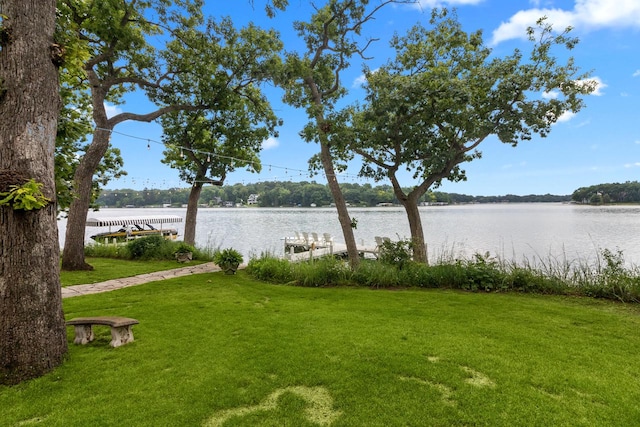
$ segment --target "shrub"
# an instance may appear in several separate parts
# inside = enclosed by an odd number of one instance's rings
[[[192,253],[196,251],[195,247],[184,242],[174,242],[173,247],[174,253],[183,253],[192,252]]]
[[[244,259],[241,253],[231,247],[226,249],[219,249],[213,253],[213,263],[222,268],[231,265],[240,265]]]
[[[173,259],[175,251],[173,242],[168,241],[163,236],[156,235],[155,235],[134,239],[126,245],[132,259],[150,260]]]
[[[504,274],[499,268],[497,260],[491,257],[488,252],[483,255],[478,253],[474,254],[473,259],[465,263],[465,272],[468,279],[462,285],[462,289],[474,291],[481,290],[487,291],[504,290]]]
[[[401,269],[412,259],[413,243],[409,240],[401,240],[394,242],[389,240],[385,240],[380,247],[379,259],[381,263],[394,266]]]

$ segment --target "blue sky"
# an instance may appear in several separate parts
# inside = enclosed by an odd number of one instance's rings
[[[554,126],[549,136],[522,142],[515,148],[491,138],[481,144],[482,158],[465,165],[468,181],[458,183],[444,182],[439,190],[473,195],[536,194],[569,194],[579,187],[601,183],[638,180],[640,175],[640,0],[422,0],[420,5],[386,6],[364,29],[363,37],[379,38],[368,50],[369,67],[374,69],[393,55],[387,44],[394,33],[403,34],[418,21],[427,27],[432,7],[456,8],[460,22],[468,33],[482,28],[486,42],[497,56],[509,55],[516,47],[527,53],[530,45],[525,39],[525,29],[542,16],[546,16],[556,29],[573,26],[573,35],[581,38],[578,45],[571,53],[560,52],[559,58],[565,60],[571,54],[582,71],[589,71],[598,84],[597,90],[586,98],[586,108],[576,115],[563,117]],[[308,120],[305,113],[281,103],[282,91],[268,86],[266,92],[275,110],[284,121],[278,137],[265,141],[261,155],[263,168],[260,174],[237,171],[227,176],[226,185],[278,180],[314,180],[324,182],[323,176],[308,177],[307,160],[319,150],[318,145],[305,143],[298,134]],[[161,127],[156,124],[126,122],[117,126],[111,140],[113,145],[121,149],[128,175],[109,184],[106,188],[155,188],[188,187],[189,183],[181,182],[176,171],[162,163]],[[308,1],[291,0],[287,11],[270,20],[263,13],[263,0],[255,0],[253,8],[248,0],[206,0],[206,13],[212,16],[230,16],[237,26],[252,21],[263,27],[272,27],[280,31],[286,50],[298,50],[301,46],[292,29],[293,20],[307,20],[312,10]],[[352,66],[343,76],[343,83],[349,90],[345,104],[363,98],[361,62],[353,61]],[[133,96],[125,105],[107,107],[113,111],[148,112],[154,107]],[[352,183],[376,183],[356,177],[359,168],[354,164],[340,180]],[[413,182],[408,178],[402,184],[409,187]]]

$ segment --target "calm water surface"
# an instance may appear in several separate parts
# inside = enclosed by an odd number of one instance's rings
[[[453,253],[457,256],[470,256],[477,252],[487,252],[511,260],[556,258],[560,259],[593,261],[602,248],[623,250],[627,262],[640,265],[640,206],[621,206],[595,207],[560,204],[484,204],[419,208],[431,258]],[[204,247],[235,247],[247,257],[267,250],[280,256],[283,252],[281,238],[294,235],[295,231],[331,233],[339,243],[343,241],[335,208],[199,208],[196,232],[197,245]],[[356,240],[367,245],[374,245],[374,236],[387,236],[393,239],[409,237],[409,227],[403,207],[385,208],[350,208],[350,214],[357,219]],[[137,209],[105,209],[89,213],[89,217],[105,217],[159,215],[178,215],[184,218],[186,208]],[[88,236],[107,229],[87,227],[85,233],[87,242],[91,241]],[[64,244],[65,220],[60,220],[60,245]],[[179,237],[183,234],[184,223],[178,223]]]

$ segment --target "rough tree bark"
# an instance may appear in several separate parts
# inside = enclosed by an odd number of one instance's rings
[[[352,267],[356,267],[359,263],[360,259],[352,226],[352,220],[348,212],[346,201],[339,185],[333,164],[333,159],[327,142],[321,142],[321,159],[331,193],[337,209],[338,217],[346,244],[349,261]]]
[[[110,132],[104,128],[97,128],[94,133],[93,140],[86,153],[81,160],[74,175],[74,193],[76,197],[70,205],[65,236],[65,244],[62,259],[62,268],[66,270],[93,270],[92,266],[85,262],[84,251],[85,225],[91,202],[92,186],[92,177],[109,146]]]
[[[169,112],[179,110],[195,110],[203,107],[183,105],[166,106],[147,114],[121,113],[108,119],[105,108],[106,91],[95,88],[92,94],[93,112],[93,117],[96,124],[92,141],[85,154],[81,159],[74,175],[74,193],[76,197],[69,207],[64,249],[62,256],[62,269],[70,271],[79,270],[90,270],[94,268],[85,261],[84,248],[85,225],[91,203],[92,187],[92,180],[100,162],[104,156],[109,146],[111,133],[117,124],[129,120],[144,122],[150,122]],[[88,72],[91,81],[93,75],[89,69]]]
[[[331,125],[326,122],[324,115],[318,111],[315,118],[319,131],[319,136],[321,151],[320,156],[323,167],[332,196],[338,212],[338,217],[346,244],[348,257],[351,267],[354,268],[359,264],[360,260],[352,225],[352,220],[348,212],[347,206],[335,172],[333,157],[331,153],[330,146],[327,135],[323,127]],[[323,110],[323,103],[322,96],[313,77],[309,77],[304,80],[312,95],[312,102],[317,107],[319,111]]]
[[[427,246],[425,240],[423,227],[418,206],[418,200],[424,194],[431,184],[431,180],[423,183],[408,194],[405,194],[396,176],[397,168],[389,171],[388,175],[390,179],[396,197],[404,208],[408,219],[412,238],[413,252],[413,259],[414,261],[428,264],[428,257]]]
[[[32,178],[43,184],[42,192],[53,201],[43,208],[27,211],[13,209],[11,205],[0,205],[0,384],[14,384],[43,375],[62,363],[67,350],[66,330],[63,316],[59,270],[59,251],[54,182],[54,153],[56,130],[60,106],[57,67],[61,58],[58,46],[53,44],[56,0],[0,0],[0,11],[3,16],[0,20],[0,192],[6,192],[12,184],[21,184]]]
[[[406,211],[409,223],[411,236],[412,236],[413,254],[413,259],[418,262],[428,263],[428,256],[426,244],[424,237],[424,233],[417,201],[406,200],[404,201],[400,201]]]
[[[191,246],[195,245],[195,235],[198,206],[198,202],[202,191],[203,183],[201,182],[197,182],[193,184],[190,192],[187,206],[184,235],[183,241]]]

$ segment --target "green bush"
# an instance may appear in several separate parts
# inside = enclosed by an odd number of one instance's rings
[[[103,244],[98,243],[85,246],[85,255],[89,257],[96,257],[122,259],[155,260],[174,260],[176,252],[192,252],[192,260],[211,261],[213,253],[209,250],[203,250],[180,241],[168,240],[160,236],[154,235],[135,239],[123,245]]]
[[[132,259],[148,260],[173,259],[176,251],[174,250],[175,246],[172,242],[159,235],[153,235],[145,237],[134,239],[126,245]]]
[[[379,259],[381,263],[394,266],[401,269],[412,260],[413,243],[409,240],[400,240],[396,242],[385,240],[380,247]]]
[[[477,290],[492,291],[506,290],[504,282],[505,276],[504,272],[500,269],[497,260],[491,257],[489,253],[481,254],[475,253],[472,260],[465,262],[465,270],[467,277],[467,282],[463,284],[462,289],[477,291]]]
[[[197,250],[196,249],[193,245],[190,245],[184,242],[180,241],[181,242],[173,242],[173,249],[174,253],[185,253],[189,252],[193,253]]]

